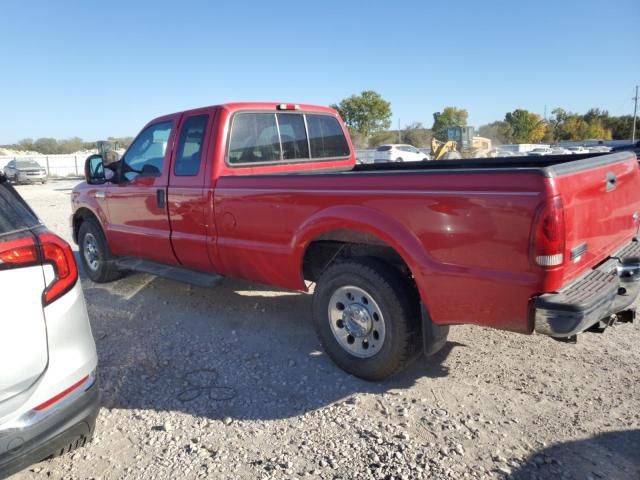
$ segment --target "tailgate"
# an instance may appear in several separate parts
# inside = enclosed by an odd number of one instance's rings
[[[620,153],[567,163],[553,168],[557,173],[555,184],[563,203],[566,235],[564,282],[569,281],[608,257],[637,234],[640,209],[640,172],[636,156]]]

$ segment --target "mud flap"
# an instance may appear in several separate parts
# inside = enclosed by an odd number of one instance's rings
[[[443,326],[434,324],[429,314],[423,304],[421,304],[422,335],[423,339],[423,351],[426,356],[432,356],[442,349],[446,343],[449,330],[449,325],[445,325]]]

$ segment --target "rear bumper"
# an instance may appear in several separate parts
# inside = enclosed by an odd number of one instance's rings
[[[534,298],[534,330],[538,333],[561,338],[570,337],[579,333],[631,307],[640,294],[640,242],[635,239],[598,267],[592,270],[556,293],[544,294]]]
[[[35,463],[82,445],[92,437],[99,408],[99,388],[92,374],[84,384],[66,398],[41,411],[31,410],[0,431],[0,479],[5,478]]]

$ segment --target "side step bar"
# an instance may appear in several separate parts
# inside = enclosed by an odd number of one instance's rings
[[[219,275],[202,272],[176,266],[171,266],[151,261],[133,257],[120,257],[115,262],[116,266],[121,269],[130,270],[151,274],[184,283],[186,283],[201,287],[211,287],[216,285],[222,281],[223,277]]]

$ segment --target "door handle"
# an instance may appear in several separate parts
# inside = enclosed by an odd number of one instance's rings
[[[166,205],[165,194],[165,190],[163,189],[158,189],[156,192],[156,203],[158,208],[163,209],[164,209]]]
[[[103,191],[96,191],[95,194],[95,198],[106,198],[106,193]]]
[[[606,191],[608,192],[616,189],[617,178],[616,175],[612,172],[608,172],[606,178]]]

